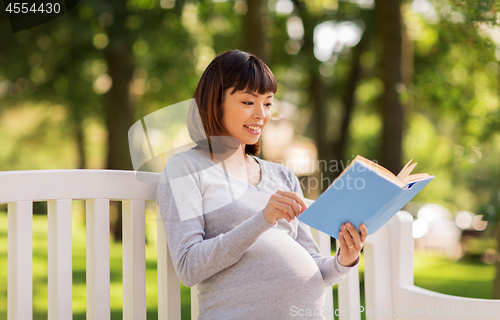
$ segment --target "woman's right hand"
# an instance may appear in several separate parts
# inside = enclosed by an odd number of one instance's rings
[[[268,203],[264,209],[264,216],[269,223],[275,224],[277,220],[284,219],[290,222],[298,216],[305,210],[308,208],[303,198],[298,194],[294,192],[278,190],[275,194],[272,195]]]

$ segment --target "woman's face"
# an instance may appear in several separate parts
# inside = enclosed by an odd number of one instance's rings
[[[271,118],[271,111],[274,95],[272,92],[261,95],[255,92],[237,91],[231,95],[232,88],[226,89],[223,105],[223,117],[222,122],[227,135],[237,138],[241,144],[252,145],[258,142],[262,131],[265,126]],[[254,127],[253,129],[247,126]]]

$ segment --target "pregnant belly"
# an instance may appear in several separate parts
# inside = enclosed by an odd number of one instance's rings
[[[199,288],[200,293],[212,292],[220,290],[226,290],[231,288],[240,287],[261,282],[268,282],[286,278],[288,282],[296,282],[295,285],[304,289],[309,286],[318,287],[323,290],[322,276],[316,263],[309,253],[298,243],[284,232],[277,231],[272,233],[268,231],[262,235],[256,243],[246,251],[238,262],[200,283]]]
[[[294,318],[296,310],[315,310],[315,317],[307,317],[307,319],[325,319],[321,315],[324,306],[325,300],[324,290],[321,279],[296,276],[298,277],[284,278],[247,284],[243,286],[230,288],[223,290],[214,290],[204,293],[198,295],[199,301],[199,320],[250,319],[260,320],[265,319],[282,320]]]

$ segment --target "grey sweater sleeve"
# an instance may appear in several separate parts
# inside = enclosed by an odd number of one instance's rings
[[[359,255],[353,266],[348,267],[341,265],[338,261],[338,257],[340,253],[340,247],[334,256],[324,256],[320,254],[319,248],[311,234],[310,227],[306,224],[299,220],[296,241],[305,248],[316,262],[322,275],[325,287],[328,286],[332,286],[342,281],[345,277],[360,261]],[[288,174],[292,184],[294,192],[298,193],[303,198],[303,193],[301,189],[299,181],[291,169],[290,168]]]
[[[191,169],[188,162],[180,156],[174,155],[169,160],[162,174],[157,191],[157,200],[167,238],[167,243],[176,273],[185,286],[190,287],[235,264],[242,256],[259,238],[262,233],[274,226],[265,219],[262,210],[230,231],[210,239],[205,239],[202,194],[200,187],[199,175]]]

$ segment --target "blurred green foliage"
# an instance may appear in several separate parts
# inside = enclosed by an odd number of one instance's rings
[[[78,143],[74,131],[76,126],[81,126],[84,134],[83,144],[87,168],[101,168],[105,166],[106,144],[103,109],[107,67],[104,57],[114,12],[126,9],[125,28],[132,39],[136,68],[130,88],[136,120],[167,106],[191,98],[202,71],[216,54],[242,46],[243,22],[246,5],[240,1],[211,2],[207,1],[153,1],[127,1],[125,7],[117,1],[88,1],[80,4],[67,14],[49,23],[14,34],[10,32],[7,19],[0,19],[2,38],[9,50],[0,50],[0,170],[76,168],[79,160]],[[475,14],[466,19],[461,17],[477,9],[482,13],[486,2],[496,16],[497,1],[436,1],[427,1],[430,6],[426,12],[417,11],[419,1],[402,1],[402,10],[407,34],[414,48],[411,68],[413,72],[411,84],[398,87],[406,115],[403,148],[404,163],[413,157],[418,164],[416,172],[424,171],[437,177],[415,200],[441,203],[454,212],[461,210],[477,211],[492,202],[500,183],[498,162],[500,118],[499,97],[499,58],[500,29]],[[347,160],[359,154],[375,160],[380,156],[382,122],[378,100],[384,90],[379,71],[380,45],[375,36],[361,57],[362,75],[355,92],[355,109],[349,129]],[[308,60],[300,49],[304,41],[290,39],[288,28],[291,19],[297,19],[296,11],[285,13],[276,11],[277,1],[269,0],[268,8],[272,18],[269,28],[271,51],[269,64],[279,83],[277,98],[295,104],[301,110],[309,109]],[[319,64],[323,82],[327,83],[332,93],[328,101],[330,126],[326,132],[334,138],[338,131],[342,95],[349,77],[352,49],[345,47],[328,61]],[[340,22],[350,21],[371,29],[378,23],[371,15],[373,9],[346,2],[306,1],[306,7],[317,24],[325,21]],[[310,127],[298,133],[313,138]]]
[[[104,114],[105,93],[109,88],[108,69],[105,56],[115,12],[124,12],[125,37],[132,39],[135,68],[130,89],[135,121],[162,108],[191,98],[201,74],[210,61],[221,52],[242,47],[244,20],[247,5],[241,0],[213,1],[130,0],[125,2],[89,0],[81,3],[66,15],[43,25],[13,34],[4,12],[0,12],[0,31],[2,42],[0,56],[0,170],[68,169],[78,167],[79,157],[75,128],[81,125],[87,168],[104,168],[107,147]],[[498,62],[500,58],[500,0],[406,0],[401,2],[406,32],[411,45],[411,83],[401,84],[396,88],[405,107],[403,159],[419,163],[414,172],[426,172],[437,177],[416,197],[414,201],[440,203],[451,211],[468,210],[487,215],[489,221],[496,222],[500,214],[500,134],[500,67]],[[327,85],[331,93],[327,100],[329,127],[326,134],[334,138],[338,131],[343,96],[350,74],[354,49],[346,46],[327,61],[312,60],[301,50],[305,41],[289,36],[289,23],[298,17],[297,11],[278,12],[276,0],[269,0],[268,7],[271,18],[268,28],[271,50],[268,64],[278,80],[277,98],[297,105],[300,118],[310,114],[309,68],[313,62],[318,64],[322,83]],[[380,156],[381,135],[383,122],[380,113],[380,96],[385,91],[380,70],[381,46],[376,34],[378,21],[372,17],[373,8],[361,6],[352,1],[315,0],[302,2],[316,25],[325,22],[353,22],[362,27],[363,34],[374,33],[360,58],[361,76],[354,95],[354,113],[349,127],[348,160],[359,154],[375,160]],[[79,285],[84,267],[81,257],[75,256],[75,298],[85,296]],[[432,273],[442,277],[444,286],[451,284],[433,266]],[[36,308],[46,308],[46,301],[35,298]],[[309,127],[299,134],[312,138],[312,131]],[[5,279],[0,277],[0,290],[6,287]],[[494,267],[476,265],[477,270]],[[430,286],[437,281],[421,280]],[[86,309],[77,304],[74,312]],[[475,297],[489,297],[483,291]],[[7,250],[4,242],[0,250]],[[447,265],[441,260],[440,268]],[[478,285],[486,291],[488,286]]]

